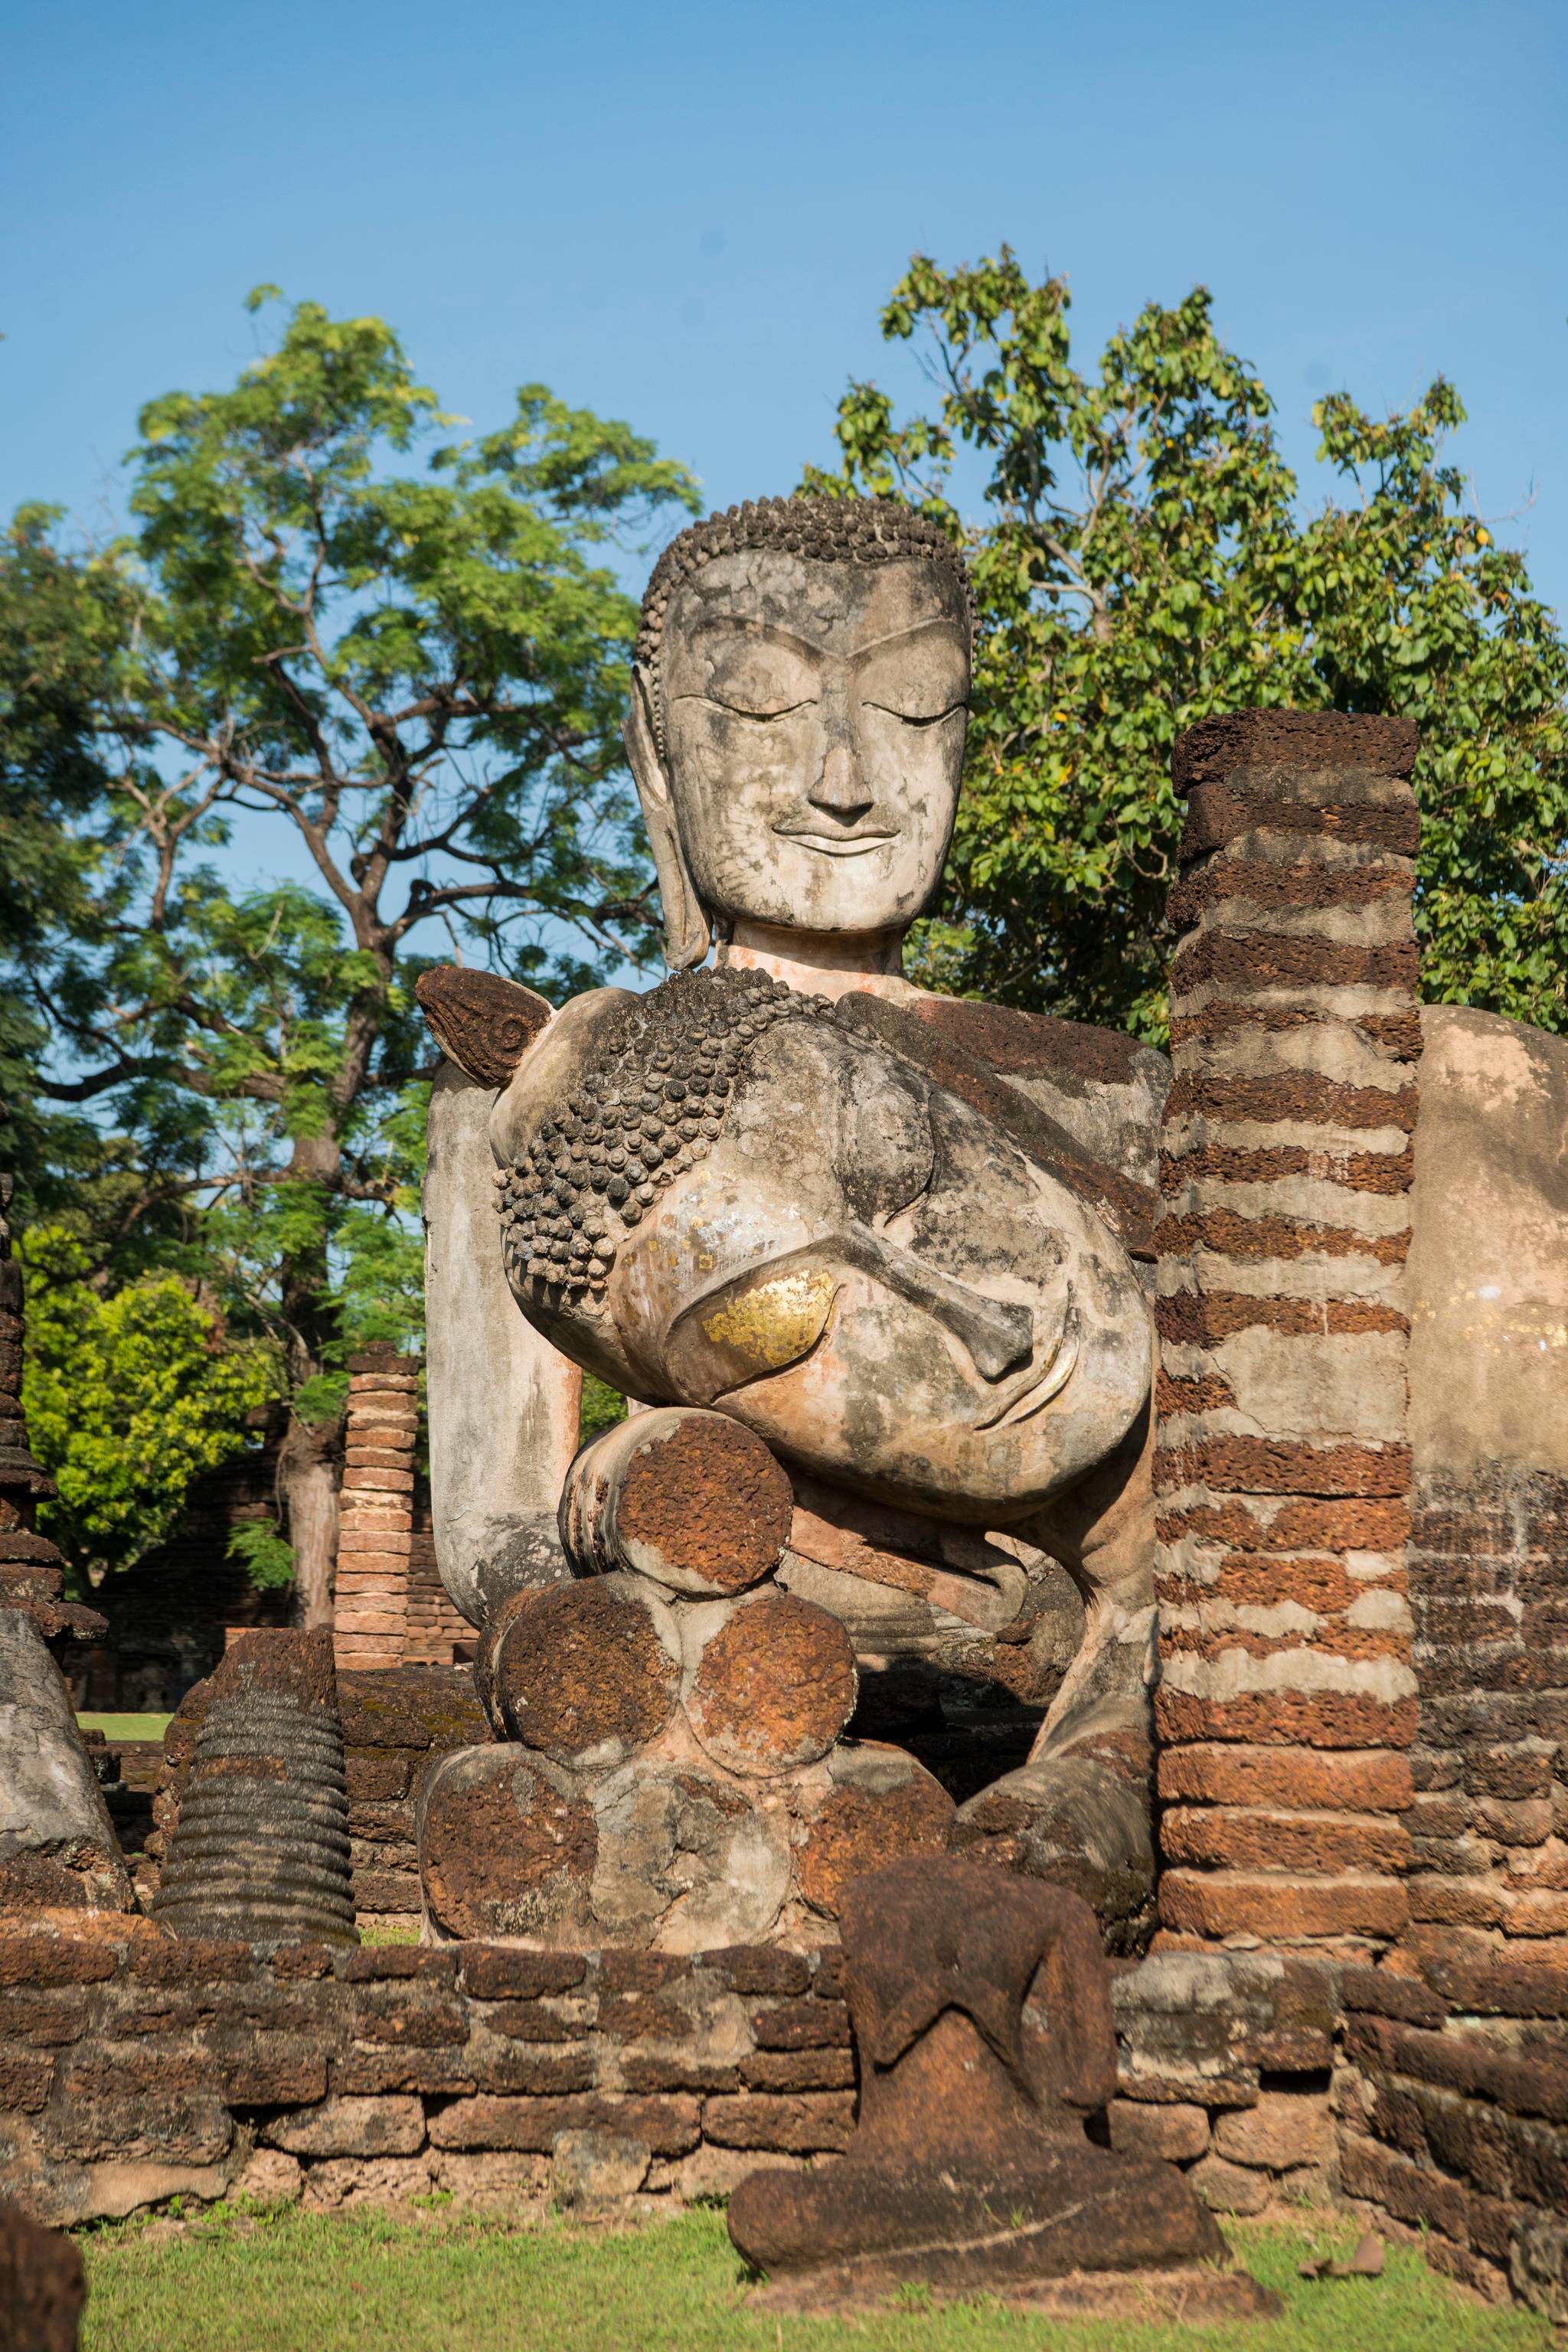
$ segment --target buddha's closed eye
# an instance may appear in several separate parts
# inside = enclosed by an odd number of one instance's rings
[[[711,707],[732,716],[765,724],[811,706],[816,698],[813,697],[790,700],[768,701],[761,704],[728,696],[711,695],[700,698]]]
[[[964,699],[957,700],[934,712],[917,709],[901,709],[890,701],[868,699],[867,706],[898,719],[907,727],[922,730],[933,728],[966,710],[967,705]]]

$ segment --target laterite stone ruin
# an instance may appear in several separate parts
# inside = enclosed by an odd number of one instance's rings
[[[902,977],[901,940],[941,882],[963,762],[973,614],[957,551],[877,501],[767,501],[710,519],[663,556],[646,603],[626,739],[659,877],[670,976],[652,991],[594,990],[558,1009],[491,974],[431,971],[417,992],[443,1055],[429,1109],[426,1364],[436,1597],[416,1524],[418,1366],[381,1350],[354,1362],[334,1634],[247,1636],[172,1725],[139,1915],[50,1650],[78,1630],[31,1515],[38,1484],[16,1409],[21,1295],[0,1263],[0,1649],[16,1780],[47,1794],[0,1819],[0,2186],[42,2221],[69,2222],[247,2185],[326,2210],[360,2195],[731,2196],[731,2231],[780,2306],[848,2307],[906,2284],[1091,2313],[1154,2285],[1242,2316],[1267,2298],[1217,2262],[1215,2215],[1335,2199],[1482,2292],[1568,2319],[1568,1045],[1500,1018],[1421,1002],[1414,896],[1415,730],[1399,720],[1269,710],[1205,719],[1174,746],[1186,820],[1173,892],[1170,1055],[1077,1024],[927,995]],[[628,1419],[578,1450],[582,1374],[625,1392]],[[355,1922],[420,1921],[420,1947],[357,1948]]]

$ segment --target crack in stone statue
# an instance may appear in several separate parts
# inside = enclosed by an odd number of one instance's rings
[[[437,1088],[429,1186],[432,1439],[438,1552],[453,1598],[482,1626],[521,1626],[530,1595],[590,1568],[615,1572],[621,1602],[652,1612],[671,1662],[649,1761],[692,1765],[693,1603],[659,1591],[634,1604],[635,1562],[596,1539],[592,1447],[563,1482],[569,1563],[553,1539],[547,1464],[565,1423],[538,1359],[527,1365],[533,1459],[505,1480],[520,1361],[500,1281],[552,1349],[639,1401],[750,1430],[795,1479],[801,1538],[775,1567],[793,1602],[840,1618],[862,1654],[897,1654],[894,1617],[1009,1629],[1033,1559],[1059,1559],[1083,1594],[1086,1633],[1029,1759],[963,1808],[955,1836],[1089,1895],[1113,1943],[1134,1945],[1147,1927],[1152,1881],[1147,1685],[1152,1622],[1151,1313],[1130,1249],[1148,1225],[1149,1121],[1134,1171],[1106,1158],[918,1014],[928,1000],[900,974],[902,938],[939,887],[960,785],[970,684],[972,604],[960,555],[925,520],[879,501],[786,500],[744,507],[684,532],[658,562],[645,604],[626,740],[658,867],[672,976],[650,993],[590,991],[561,1010],[449,970],[421,982],[421,1001],[458,1073]],[[778,1601],[731,1596],[705,1604],[763,1627]],[[596,1844],[575,1833],[584,1870],[613,1874],[601,1801]],[[501,1247],[478,1209],[487,1129]],[[554,1784],[518,1804],[542,1819],[585,1793]],[[483,1783],[517,1769],[516,1755],[467,1767]],[[550,1769],[594,1770],[588,1749]],[[781,1895],[773,1932],[795,1916]]]

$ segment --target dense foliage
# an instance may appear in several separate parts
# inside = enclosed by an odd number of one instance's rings
[[[1066,283],[1034,283],[1005,247],[999,258],[949,272],[917,256],[881,315],[887,339],[921,340],[941,395],[931,414],[896,423],[891,398],[870,383],[853,383],[838,407],[839,472],[807,471],[806,488],[897,495],[921,506],[968,548],[976,583],[980,632],[970,753],[946,898],[927,942],[933,984],[1163,1035],[1165,898],[1180,818],[1168,777],[1171,745],[1179,730],[1209,713],[1268,704],[1394,714],[1416,719],[1424,735],[1415,783],[1423,821],[1417,915],[1428,997],[1489,1007],[1555,1031],[1568,1026],[1568,650],[1552,613],[1532,593],[1522,557],[1499,549],[1444,446],[1463,406],[1441,379],[1410,411],[1379,422],[1338,393],[1312,411],[1337,495],[1309,516],[1278,446],[1266,387],[1215,336],[1203,289],[1171,310],[1152,303],[1110,341],[1092,374],[1072,364]],[[979,520],[964,520],[957,485],[978,478]]]
[[[636,611],[605,559],[697,502],[690,478],[630,431],[526,385],[500,431],[463,438],[379,320],[337,320],[307,302],[230,390],[150,403],[131,459],[132,532],[105,547],[82,546],[47,508],[18,514],[0,559],[0,795],[27,818],[0,924],[10,1008],[0,1029],[7,1128],[0,1153],[24,1177],[23,1212],[66,1218],[114,1282],[163,1264],[214,1285],[237,1328],[271,1337],[295,1403],[280,1476],[307,1612],[324,1612],[331,1540],[329,1476],[346,1350],[374,1338],[414,1343],[421,1325],[416,1195],[429,1045],[411,1000],[425,961],[480,959],[560,993],[648,949],[658,924],[617,738]]]
[[[146,1276],[107,1296],[89,1279],[90,1261],[80,1243],[57,1227],[37,1226],[22,1241],[30,1308],[23,1401],[32,1451],[58,1486],[58,1500],[40,1506],[40,1525],[59,1543],[74,1570],[94,1582],[106,1572],[126,1570],[168,1537],[177,1520],[191,1480],[244,1449],[246,1416],[279,1392],[279,1368],[275,1350],[264,1343],[231,1344],[216,1311],[174,1276]]]
[[[28,1402],[36,1444],[62,1487],[54,1532],[89,1571],[132,1563],[164,1533],[189,1478],[241,1443],[245,1413],[266,1394],[288,1397],[280,1526],[247,1531],[240,1550],[254,1582],[298,1580],[307,1617],[326,1613],[346,1353],[373,1339],[417,1347],[423,1318],[417,1194],[430,1049],[412,1003],[422,965],[458,957],[500,967],[558,997],[655,950],[658,911],[617,740],[636,614],[610,560],[650,546],[699,502],[691,478],[630,430],[525,385],[500,431],[471,435],[416,381],[391,329],[301,304],[230,389],[150,403],[130,460],[129,531],[90,545],[46,506],[24,509],[0,541],[0,1146],[32,1222]],[[1030,281],[1009,250],[952,272],[917,256],[882,315],[884,335],[924,349],[938,391],[930,413],[900,421],[885,392],[854,382],[838,407],[838,470],[808,469],[805,488],[908,498],[968,548],[980,619],[971,751],[946,894],[918,943],[931,985],[1163,1034],[1164,902],[1180,816],[1168,781],[1175,733],[1206,713],[1267,703],[1402,713],[1421,723],[1419,919],[1427,992],[1568,1029],[1568,648],[1519,557],[1498,548],[1446,446],[1464,410],[1441,380],[1410,411],[1379,422],[1339,393],[1315,409],[1331,495],[1310,513],[1279,449],[1265,386],[1215,335],[1206,293],[1144,310],[1085,373],[1073,364],[1065,283]],[[610,1425],[623,1401],[587,1381],[583,1432]]]

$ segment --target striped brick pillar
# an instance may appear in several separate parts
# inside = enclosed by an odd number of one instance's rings
[[[1189,805],[1171,909],[1176,937],[1171,992],[1173,1080],[1163,1132],[1158,1286],[1160,1441],[1155,1467],[1159,1555],[1163,1941],[1382,1947],[1403,1930],[1416,1694],[1405,1583],[1410,1477],[1405,1278],[1420,1026],[1411,905],[1417,816],[1408,779],[1418,739],[1405,721],[1258,710],[1202,723],[1177,741],[1173,775]]]
[[[339,1668],[381,1667],[403,1663],[407,1633],[409,1570],[413,1522],[414,1454],[417,1424],[417,1360],[398,1355],[390,1346],[380,1345],[351,1357],[345,1459],[334,1599],[334,1650]]]

